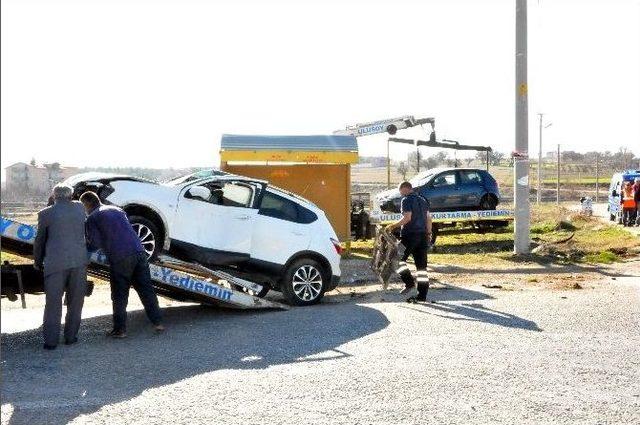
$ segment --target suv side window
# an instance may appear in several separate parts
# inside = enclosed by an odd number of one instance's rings
[[[207,199],[189,196],[188,191],[185,195],[185,197],[217,205],[249,208],[251,205],[253,197],[253,189],[246,185],[233,182],[223,182],[216,181],[212,182],[209,182],[199,185],[200,186],[208,188],[212,195]]]
[[[441,174],[434,178],[432,185],[434,187],[441,187],[452,186],[456,184],[455,171],[446,172]]]
[[[472,170],[462,170],[460,173],[461,179],[461,183],[464,184],[482,184],[482,177],[478,171]]]
[[[267,190],[264,194],[258,214],[266,216],[297,223],[307,224],[317,220],[317,215],[311,211],[290,200]]]

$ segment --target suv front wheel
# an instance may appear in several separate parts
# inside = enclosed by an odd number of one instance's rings
[[[293,305],[303,306],[316,304],[321,300],[328,284],[327,274],[321,264],[314,260],[309,258],[303,258],[295,261],[286,269],[281,286],[282,292],[286,299]]]
[[[155,224],[150,220],[144,217],[135,215],[129,216],[129,220],[134,231],[137,235],[147,256],[148,259],[152,260],[156,258],[162,249],[162,241],[160,237],[160,232]]]

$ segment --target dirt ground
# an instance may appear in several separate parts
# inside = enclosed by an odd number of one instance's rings
[[[609,265],[572,264],[568,265],[526,263],[510,268],[465,267],[449,265],[429,264],[428,268],[431,288],[435,290],[479,286],[495,290],[506,291],[593,289],[602,284],[613,283],[618,277],[627,276],[630,269],[640,270],[640,255],[627,260]],[[370,268],[368,259],[347,259],[342,261],[343,282],[335,292],[340,295],[350,297],[373,297],[383,301],[385,296],[396,292],[403,287],[397,275],[392,275],[387,292],[383,290],[382,285]]]

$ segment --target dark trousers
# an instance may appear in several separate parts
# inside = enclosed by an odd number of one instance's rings
[[[113,304],[113,318],[114,330],[119,331],[125,331],[127,314],[126,310],[127,306],[130,286],[132,285],[138,294],[143,305],[148,318],[155,325],[160,324],[162,319],[157,297],[151,283],[151,279],[148,261],[146,257],[145,253],[137,253],[126,257],[111,264],[110,278],[111,290],[111,296]]]
[[[81,314],[86,293],[87,284],[86,275],[86,267],[79,267],[64,270],[46,275],[44,281],[44,286],[46,299],[43,322],[43,326],[44,344],[55,347],[58,343],[61,325],[62,307],[62,298],[65,291],[67,295],[67,310],[65,320],[64,335],[65,341],[73,341],[77,336],[79,330],[81,319]]]
[[[623,212],[622,216],[623,220],[623,224],[626,226],[630,226],[633,225],[634,215],[635,211],[636,212],[635,208],[623,208]]]
[[[416,283],[406,262],[410,255],[412,256],[417,270],[416,277],[418,289],[418,298],[422,299],[426,299],[429,286],[429,281],[427,275],[427,252],[429,246],[426,233],[411,233],[401,236],[401,242],[405,249],[403,254],[399,262],[399,266],[397,271],[403,281],[407,287],[413,287]]]

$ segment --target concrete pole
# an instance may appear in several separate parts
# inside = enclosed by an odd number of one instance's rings
[[[596,153],[596,187],[595,202],[598,203],[599,199],[599,153]]]
[[[557,191],[556,200],[556,205],[559,206],[560,194],[560,168],[561,164],[560,153],[560,144],[558,144],[557,147],[557,188],[556,193]]]
[[[543,113],[539,113],[539,146],[538,153],[537,176],[537,188],[536,201],[536,205],[539,205],[541,201],[541,172],[542,150],[542,129]]]
[[[529,193],[529,170],[528,147],[528,108],[527,65],[527,0],[517,0],[516,5],[516,88],[515,152],[521,156],[514,157],[514,207],[515,211],[514,230],[514,254],[527,254],[530,250],[530,216]]]

